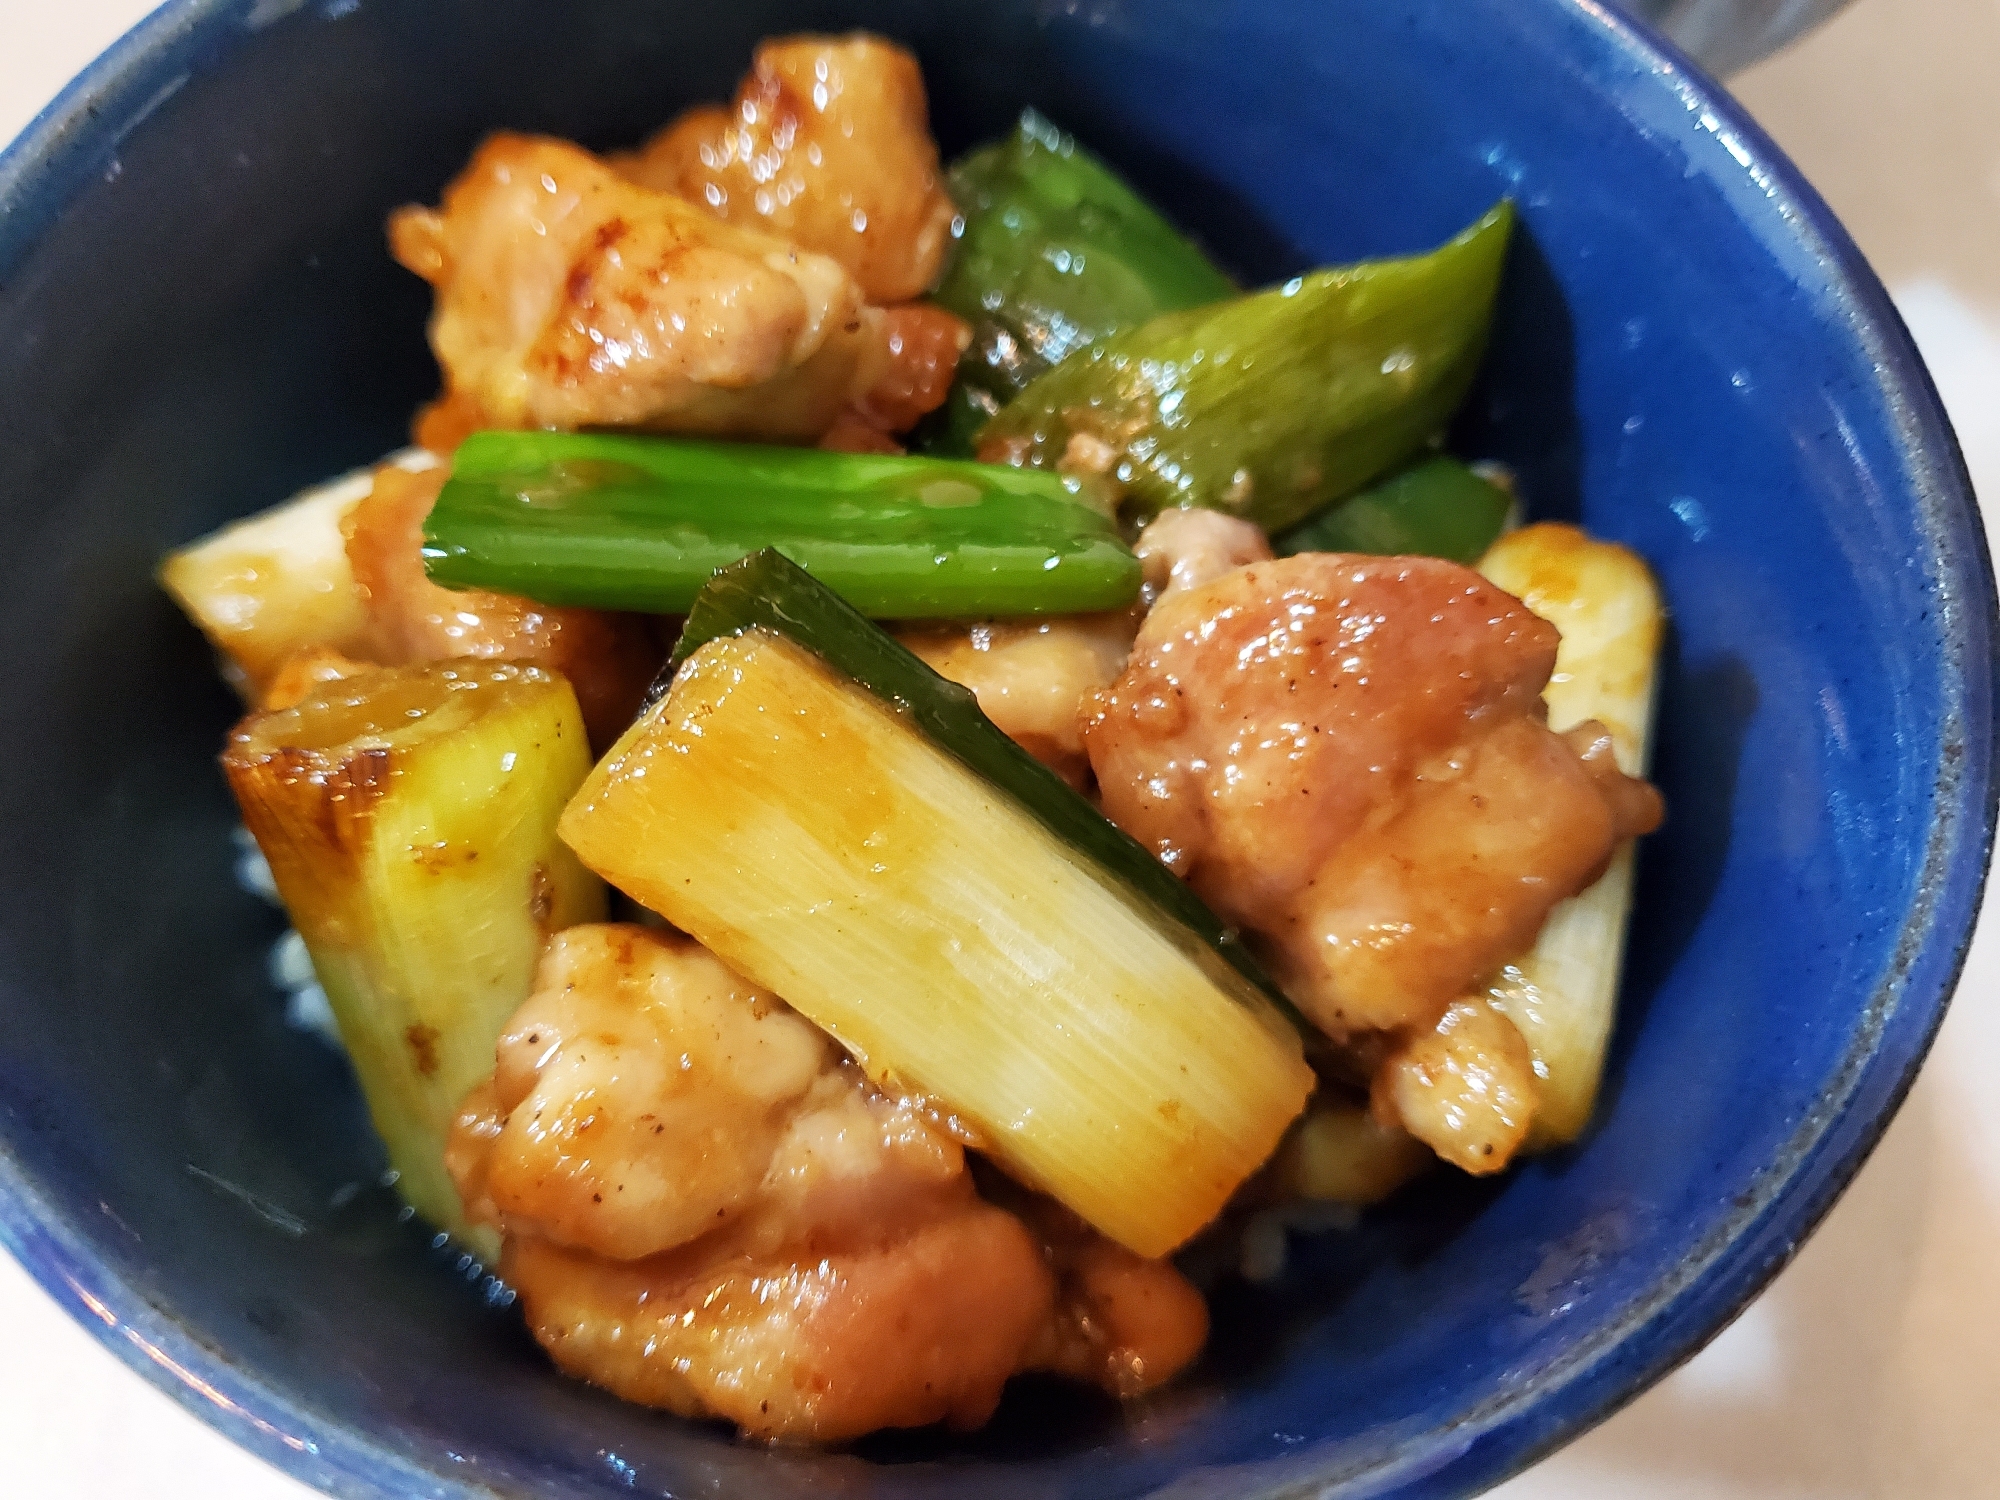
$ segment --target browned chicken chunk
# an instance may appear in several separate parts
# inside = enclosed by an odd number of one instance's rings
[[[1082,1228],[1053,1237],[977,1196],[962,1145],[919,1103],[878,1092],[823,1034],[691,941],[627,925],[574,927],[551,940],[532,994],[499,1042],[495,1077],[466,1100],[447,1158],[470,1215],[505,1230],[504,1274],[520,1295],[529,1326],[560,1367],[629,1399],[693,1416],[718,1416],[767,1441],[838,1442],[883,1427],[983,1423],[1016,1370],[1055,1367],[1127,1393],[1169,1377],[1197,1352],[1207,1327],[1199,1298],[1170,1267],[1138,1260]]]
[[[803,247],[833,258],[851,271],[870,300],[880,304],[905,301],[928,291],[938,275],[956,211],[944,188],[919,66],[909,53],[879,38],[856,33],[845,37],[799,36],[763,42],[730,108],[698,108],[682,116],[637,154],[613,162],[633,180],[702,205],[719,218],[765,227]]]
[[[1480,996],[1455,1001],[1433,1028],[1417,1032],[1385,1060],[1375,1073],[1371,1093],[1372,1114],[1381,1125],[1400,1126],[1450,1163],[1480,1176],[1502,1170],[1525,1140],[1534,1115],[1539,1088],[1530,1047],[1511,1021]]]
[[[574,145],[553,139],[502,134],[489,139],[446,191],[441,209],[405,208],[392,217],[389,237],[398,260],[437,288],[430,338],[449,387],[445,428],[608,425],[775,440],[812,441],[869,391],[888,361],[885,321],[841,264],[756,229],[726,223],[679,196],[638,186]]]
[[[519,1293],[528,1326],[559,1367],[627,1399],[693,1417],[721,1417],[752,1438],[791,1443],[837,1443],[882,1429],[946,1423],[963,1430],[988,1419],[1024,1349],[1049,1317],[1049,1278],[1020,1222],[969,1197],[961,1209],[912,1218],[888,1234],[770,1257],[737,1254],[705,1241],[648,1261],[618,1262],[527,1238],[510,1239],[501,1269]]]
[[[561,672],[572,683],[593,742],[604,748],[624,730],[662,657],[643,620],[579,608],[557,608],[479,589],[450,590],[430,581],[422,561],[422,527],[448,472],[443,466],[415,472],[386,464],[376,472],[374,488],[344,519],[349,565],[366,614],[366,654],[372,662],[391,666],[467,656],[528,662]]]
[[[885,309],[883,315],[888,359],[854,410],[864,421],[885,433],[903,433],[944,402],[953,382],[959,358],[970,341],[971,329],[953,314],[931,304],[915,303]]]
[[[1144,1258],[1098,1234],[1057,1203],[1016,1190],[1004,1190],[1000,1199],[1037,1233],[1057,1282],[1054,1314],[1029,1357],[1031,1366],[1093,1384],[1124,1400],[1158,1387],[1190,1364],[1205,1344],[1209,1327],[1207,1306],[1200,1293],[1170,1261]]]
[[[1516,714],[1480,726],[1464,743],[1416,767],[1397,801],[1348,837],[1264,927],[1275,942],[1277,978],[1310,1003],[1316,1018],[1331,1031],[1386,1029],[1426,1022],[1445,1003],[1530,946],[1553,904],[1595,880],[1619,839],[1657,823],[1657,807],[1604,760],[1609,777],[1597,777],[1568,740],[1550,732],[1537,717]]]
[[[973,689],[983,713],[1026,750],[1080,788],[1087,783],[1090,769],[1082,739],[1082,710],[1096,692],[1114,681],[1126,660],[1137,623],[1133,613],[1121,612],[1083,616],[987,622],[972,625],[907,629],[899,633],[900,641],[940,675]]]
[[[820,447],[834,451],[899,454],[905,451],[893,436],[906,431],[945,400],[954,379],[958,360],[970,341],[970,328],[949,312],[929,304],[915,303],[884,309],[889,359],[872,386],[855,405],[843,411],[819,441]]]
[[[1150,601],[1208,584],[1237,567],[1272,559],[1273,555],[1264,531],[1253,523],[1209,509],[1190,507],[1165,510],[1148,522],[1136,540],[1134,550],[1144,567],[1145,593]]]
[[[1472,571],[1441,560],[1312,554],[1239,568],[1202,587],[1166,596],[1145,622],[1124,675],[1100,696],[1085,739],[1108,814],[1191,881],[1213,906],[1265,938],[1281,978],[1313,1019],[1338,1039],[1371,1031],[1429,1027],[1471,983],[1529,944],[1552,906],[1595,878],[1619,838],[1651,829],[1661,814],[1656,794],[1546,729],[1540,693],[1553,666],[1557,632]]]

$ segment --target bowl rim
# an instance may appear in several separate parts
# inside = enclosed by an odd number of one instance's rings
[[[1398,1493],[1410,1499],[1471,1494],[1503,1481],[1612,1415],[1708,1344],[1765,1288],[1832,1208],[1895,1116],[1933,1041],[1965,963],[1984,888],[2000,802],[2000,729],[1992,710],[2000,691],[2000,599],[1969,473],[1931,378],[1885,288],[1826,204],[1743,107],[1649,26],[1592,0],[1553,0],[1597,36],[1606,58],[1658,78],[1701,125],[1730,143],[1730,155],[1778,208],[1872,362],[1924,533],[1944,566],[1939,581],[1948,711],[1940,741],[1963,752],[1943,755],[1931,789],[1938,816],[1891,965],[1878,982],[1823,1108],[1803,1120],[1772,1163],[1674,1275],[1529,1385],[1489,1400],[1446,1430],[1428,1429],[1364,1472],[1306,1474],[1265,1492],[1273,1500]],[[0,1139],[0,1241],[50,1295],[123,1361],[190,1412],[286,1473],[331,1495],[363,1500],[416,1493],[463,1500],[509,1495],[472,1474],[451,1475],[303,1405],[203,1341],[91,1251],[89,1235],[55,1208]],[[164,0],[75,77],[0,153],[0,267],[31,242],[128,133],[188,79],[301,5],[242,0]]]

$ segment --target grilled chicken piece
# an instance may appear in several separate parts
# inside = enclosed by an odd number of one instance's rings
[[[724,220],[762,227],[846,266],[872,302],[902,302],[927,292],[938,276],[956,212],[943,184],[918,63],[909,53],[877,37],[855,34],[843,37],[798,36],[762,42],[731,106],[690,110],[640,151],[612,162],[634,182],[682,196]]]
[[[1658,824],[1658,803],[1607,760],[1587,763],[1568,738],[1551,733],[1539,718],[1521,714],[1478,725],[1465,742],[1418,766],[1399,799],[1348,837],[1264,927],[1275,943],[1275,978],[1306,1001],[1323,1027],[1340,1033],[1426,1023],[1442,1006],[1531,945],[1555,902],[1581,891],[1601,874],[1618,840]]]
[[[886,308],[883,314],[888,360],[853,409],[863,421],[885,433],[903,433],[944,402],[954,380],[958,361],[971,339],[970,327],[946,310],[930,304],[915,303]]]
[[[518,1292],[530,1329],[560,1368],[626,1399],[693,1417],[723,1417],[751,1438],[788,1443],[838,1443],[883,1428],[946,1424],[968,1430],[988,1419],[1025,1348],[1049,1318],[1049,1278],[1019,1221],[970,1197],[961,1208],[908,1219],[891,1234],[769,1258],[732,1253],[705,1241],[649,1260],[620,1262],[525,1237],[509,1239],[501,1273]]]
[[[1469,985],[1529,944],[1553,905],[1590,883],[1620,838],[1650,830],[1661,816],[1657,793],[1546,729],[1540,694],[1554,663],[1557,631],[1465,567],[1433,559],[1311,554],[1238,568],[1199,588],[1167,595],[1145,621],[1124,675],[1100,695],[1084,736],[1108,814],[1187,878],[1214,907],[1264,938],[1280,978],[1309,1015],[1338,1040],[1377,1030],[1428,1029]]]
[[[530,1329],[562,1368],[633,1401],[735,1422],[747,1435],[780,1442],[839,1442],[882,1427],[983,1423],[1015,1371],[1056,1367],[1128,1393],[1169,1376],[1198,1350],[1207,1325],[1198,1298],[1173,1269],[1138,1260],[1079,1227],[1055,1240],[977,1195],[961,1142],[921,1103],[877,1091],[822,1033],[693,943],[628,925],[576,926],[552,939],[531,995],[499,1041],[495,1076],[465,1101],[447,1159],[470,1216],[505,1230],[504,1275],[519,1292]]]
[[[1403,1128],[1447,1161],[1474,1175],[1486,1175],[1503,1169],[1526,1139],[1540,1093],[1532,1052],[1515,1025],[1481,996],[1455,1001],[1433,1028],[1415,1033],[1377,1068],[1371,1087],[1371,1111],[1378,1124]]]
[[[616,426],[782,441],[815,441],[843,409],[864,397],[888,362],[886,320],[840,263],[753,228],[729,224],[681,197],[634,184],[582,149],[555,139],[505,134],[490,137],[446,191],[441,208],[405,207],[389,221],[396,259],[437,288],[430,338],[449,387],[443,428]]]
[[[378,664],[395,665],[468,657],[528,662],[562,672],[573,684],[593,743],[606,747],[626,728],[662,655],[641,618],[578,608],[558,608],[480,589],[450,590],[430,581],[421,556],[423,524],[449,472],[443,466],[415,472],[390,464],[377,470],[373,489],[344,518],[347,556],[366,619],[362,654]]]
[[[1267,535],[1256,524],[1209,509],[1190,507],[1164,510],[1144,526],[1133,548],[1144,566],[1146,596],[1149,602],[1211,583],[1236,567],[1273,560]]]
[[[1209,1330],[1208,1310],[1202,1295],[1169,1260],[1147,1259],[1103,1237],[1057,1202],[1008,1184],[996,1184],[992,1196],[1034,1230],[1057,1281],[1054,1312],[1028,1357],[1030,1366],[1096,1385],[1121,1399],[1131,1399],[1157,1387],[1188,1366],[1201,1351]]]

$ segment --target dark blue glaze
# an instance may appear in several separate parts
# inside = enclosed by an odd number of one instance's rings
[[[1721,93],[1582,0],[1246,0],[1018,0],[710,5],[601,0],[552,7],[519,0],[204,0],[170,4],[92,68],[0,163],[0,896],[0,1233],[46,1285],[129,1361],[251,1448],[338,1495],[1033,1497],[1467,1494],[1599,1418],[1710,1336],[1794,1250],[1879,1134],[1939,1019],[1976,905],[1993,819],[1993,589],[1979,522],[1936,397],[1880,288],[1809,189]],[[762,32],[861,23],[921,50],[948,148],[997,132],[1031,102],[1122,166],[1247,276],[1433,243],[1509,192],[1525,214],[1490,375],[1462,427],[1466,449],[1518,465],[1534,508],[1632,543],[1658,568],[1675,613],[1657,766],[1672,820],[1646,851],[1634,951],[1600,1128],[1581,1146],[1490,1184],[1431,1182],[1345,1238],[1304,1243],[1283,1286],[1220,1297],[1214,1351],[1192,1380],[1124,1420],[1070,1394],[1026,1387],[980,1437],[879,1439],[848,1455],[765,1454],[554,1378],[517,1327],[363,1183],[380,1165],[342,1064],[281,1022],[261,966],[276,920],[229,884],[228,801],[211,759],[233,708],[197,640],[147,578],[163,549],[394,445],[434,378],[421,338],[427,294],[382,251],[385,210],[436,191],[490,126],[559,130],[603,147],[635,140],[691,100],[724,94]]]

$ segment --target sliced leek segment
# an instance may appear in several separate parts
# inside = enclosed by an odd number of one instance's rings
[[[1480,562],[1480,571],[1562,632],[1555,668],[1545,694],[1551,727],[1560,731],[1594,718],[1611,732],[1619,768],[1633,777],[1646,774],[1654,713],[1656,664],[1665,623],[1659,589],[1643,561],[1622,546],[1595,540],[1572,526],[1541,522],[1501,537]],[[1612,1028],[1634,882],[1634,844],[1628,840],[1617,849],[1604,875],[1588,889],[1554,907],[1532,951],[1501,971],[1489,993],[1522,1032],[1533,1051],[1544,1091],[1526,1149],[1544,1150],[1575,1140],[1590,1120]]]
[[[673,672],[709,640],[761,627],[796,642],[894,709],[935,743],[1041,823],[1051,834],[1130,889],[1142,902],[1160,909],[1190,944],[1204,946],[1250,981],[1276,1009],[1304,1030],[1309,1026],[1247,950],[1238,932],[1226,926],[1183,881],[1169,872],[1152,854],[985,716],[971,690],[942,676],[835,592],[775,549],[765,549],[717,571],[694,601],[669,667],[647,696],[649,705],[666,691]]]
[[[359,647],[366,628],[365,609],[347,560],[342,522],[354,505],[371,491],[374,466],[334,478],[255,515],[229,525],[167,556],[158,568],[159,581],[222,656],[225,676],[253,704],[286,662],[299,652],[317,649],[351,653]],[[412,470],[436,466],[435,456],[413,448],[384,460]]]
[[[604,915],[605,891],[555,836],[556,818],[591,766],[575,693],[559,675],[513,664],[460,661],[374,671],[327,684],[292,708],[251,714],[232,733],[222,758],[227,777],[328,998],[404,1197],[426,1218],[489,1253],[498,1251],[489,1231],[469,1231],[442,1159],[445,1136],[463,1095],[492,1071],[496,1036],[525,998],[547,934]]]
[[[1140,1255],[1163,1256],[1200,1230],[1271,1153],[1313,1086],[1297,1035],[1251,982],[1154,904],[934,742],[914,721],[786,635],[758,628],[709,640],[688,658],[667,693],[607,755],[563,815],[560,834],[588,865],[832,1033],[876,1077],[934,1097],[970,1126],[1001,1165]]]

